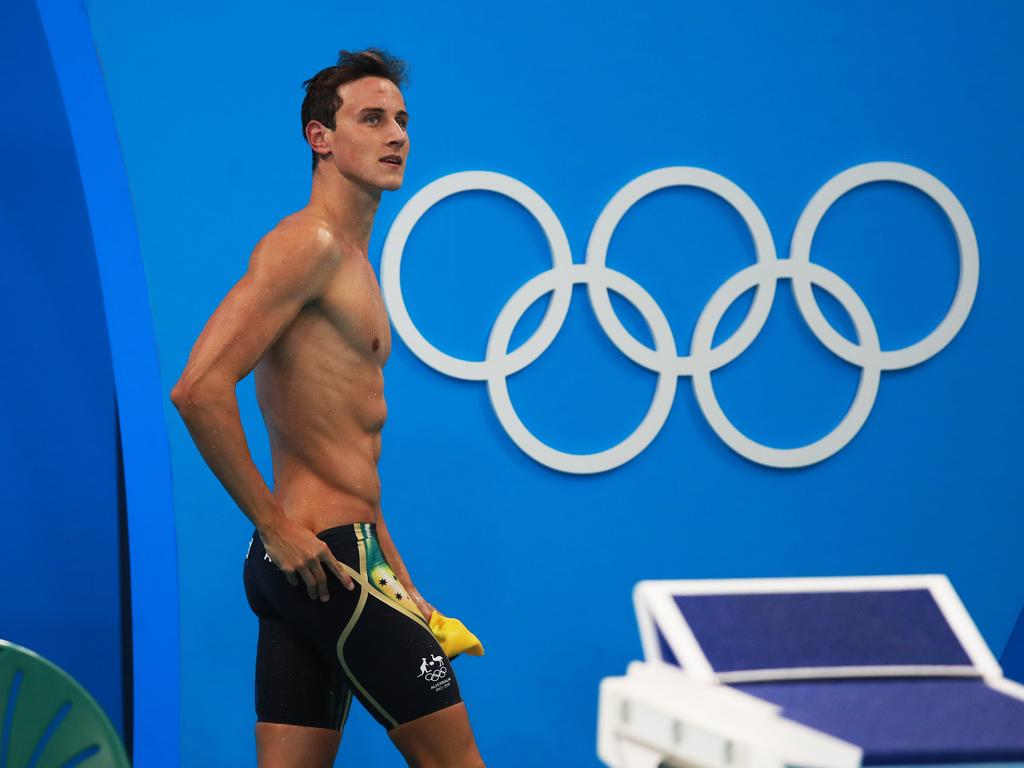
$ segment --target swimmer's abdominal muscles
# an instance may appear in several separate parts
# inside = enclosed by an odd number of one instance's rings
[[[328,584],[325,568],[334,574],[348,590],[355,588],[354,582],[334,556],[326,543],[317,537],[308,529],[289,518],[283,512],[259,531],[265,549],[273,564],[281,570],[291,585],[298,586],[300,577],[304,583],[310,598],[326,602],[329,598]]]

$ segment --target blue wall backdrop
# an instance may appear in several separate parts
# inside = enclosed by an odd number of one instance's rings
[[[122,632],[129,619],[122,616],[120,520],[123,510],[114,380],[95,252],[67,116],[36,4],[30,0],[15,0],[5,6],[0,35],[5,92],[0,104],[0,250],[3,254],[5,287],[0,316],[5,331],[0,346],[4,364],[0,395],[7,408],[0,443],[0,486],[4,520],[0,561],[0,637],[36,651],[64,668],[90,692],[123,735]]]
[[[265,7],[233,2],[139,4],[86,0],[124,155],[152,303],[174,477],[180,596],[181,764],[252,765],[252,668],[256,627],[241,590],[241,565],[250,529],[200,458],[166,398],[206,318],[245,268],[248,252],[267,228],[306,202],[309,154],[299,135],[300,83],[345,49],[379,44],[410,60],[411,155],[404,188],[383,200],[370,253],[376,268],[390,223],[414,192],[445,174],[465,170],[497,170],[532,186],[556,212],[578,263],[598,214],[618,189],[644,172],[673,164],[706,167],[738,183],[760,207],[783,257],[798,216],[818,187],[857,163],[884,159],[911,163],[942,179],[963,203],[977,233],[982,263],[978,295],[967,322],[945,350],[918,366],[883,374],[877,401],[863,429],[837,456],[802,470],[768,469],[735,455],[710,429],[684,377],[665,426],[644,453],[618,469],[585,477],[554,471],[526,457],[502,431],[482,383],[452,379],[423,364],[397,336],[386,374],[390,410],[381,465],[385,512],[416,583],[440,609],[463,618],[485,641],[488,656],[455,664],[488,765],[594,765],[597,682],[640,655],[629,590],[639,578],[944,572],[950,576],[995,653],[1001,654],[1024,600],[1018,460],[1020,236],[1014,220],[1023,88],[1018,38],[1024,11],[1015,3],[650,3],[625,6],[525,2],[503,9],[468,3]],[[480,360],[493,319],[516,289],[551,263],[541,230],[520,206],[492,193],[468,193],[443,201],[417,224],[403,259],[402,285],[411,315],[430,341],[452,355]],[[870,311],[886,350],[928,335],[946,312],[957,280],[957,244],[946,218],[929,198],[901,185],[875,183],[843,197],[822,221],[811,256],[852,285]],[[645,412],[657,377],[620,354],[597,324],[584,289],[577,287],[565,326],[541,359],[509,379],[512,399],[529,429],[560,450],[592,453],[630,434]],[[644,287],[666,314],[681,352],[712,292],[754,258],[750,239],[734,210],[706,192],[670,188],[644,199],[627,214],[612,239],[608,263]],[[846,414],[860,371],[831,355],[810,333],[783,282],[767,325],[747,352],[712,377],[726,414],[751,437],[780,448],[801,445],[827,433]],[[339,765],[401,766],[384,733],[359,710],[345,733]],[[249,380],[238,390],[255,459],[269,479],[269,455]],[[548,300],[541,298],[520,323],[513,346],[535,329]],[[627,302],[614,301],[625,323],[642,341],[650,337]],[[849,319],[823,296],[831,321],[848,332]],[[723,339],[742,317],[742,299],[723,321]]]

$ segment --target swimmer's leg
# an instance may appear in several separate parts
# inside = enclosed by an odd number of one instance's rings
[[[388,734],[409,765],[415,768],[484,768],[485,764],[480,755],[471,729],[465,704],[460,702],[453,705],[399,725],[391,729]]]
[[[333,729],[274,723],[257,722],[255,728],[258,768],[329,768],[333,766],[342,733]]]

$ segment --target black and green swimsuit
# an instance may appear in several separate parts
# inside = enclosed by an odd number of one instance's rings
[[[319,535],[357,584],[351,592],[328,571],[329,601],[311,600],[303,583],[293,587],[267,556],[259,535],[254,532],[244,567],[244,582],[249,605],[259,619],[256,671],[256,712],[258,721],[341,729],[347,716],[352,694],[387,729],[462,701],[451,664],[416,607],[385,560],[372,523],[357,523],[324,530]]]

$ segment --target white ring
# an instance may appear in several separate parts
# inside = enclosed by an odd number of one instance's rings
[[[928,196],[941,207],[953,226],[958,243],[960,272],[955,296],[945,317],[931,333],[914,344],[896,350],[881,351],[878,363],[883,370],[903,369],[921,363],[941,351],[956,335],[968,317],[976,294],[979,277],[979,257],[977,241],[971,221],[959,200],[939,179],[916,167],[897,162],[874,162],[859,165],[835,176],[816,193],[804,210],[794,230],[790,259],[809,263],[813,238],[823,216],[838,199],[858,186],[879,181],[894,181],[914,187]],[[818,307],[809,283],[798,274],[794,279],[794,293],[801,313],[814,334],[829,350],[848,362],[858,365],[866,365],[865,351],[834,330]]]
[[[670,412],[678,381],[677,376],[663,372],[659,375],[651,405],[640,425],[625,439],[611,448],[591,454],[572,454],[552,448],[534,436],[523,423],[514,409],[507,387],[507,371],[495,368],[488,380],[488,390],[493,407],[506,432],[520,449],[540,463],[568,473],[587,474],[608,470],[626,463],[645,449],[659,432]],[[568,283],[569,292],[573,283],[587,283],[594,272],[589,265],[576,265],[569,271],[550,270],[533,278],[517,291],[501,312],[489,339],[487,350],[488,359],[504,357],[512,332],[525,310],[541,296]],[[668,323],[649,294],[633,281],[613,270],[605,270],[603,278],[607,285],[632,303],[645,319],[654,336],[656,347],[660,349],[672,344]]]
[[[739,213],[752,236],[757,263],[768,263],[776,260],[776,249],[769,227],[761,211],[749,196],[729,179],[705,169],[693,167],[666,167],[643,174],[622,188],[609,202],[598,217],[588,243],[586,262],[597,271],[606,267],[607,252],[612,235],[626,212],[643,197],[661,189],[677,186],[688,186],[708,191],[720,197]],[[600,280],[588,283],[588,294],[602,328],[619,350],[637,364],[656,372],[671,371],[678,375],[690,375],[706,366],[717,368],[733,360],[747,348],[763,327],[773,303],[775,286],[773,281],[759,284],[753,301],[740,327],[722,344],[696,358],[693,352],[688,356],[677,356],[674,341],[669,349],[653,352],[634,338],[621,324],[610,302],[606,289]],[[671,354],[671,362],[665,360],[665,353]]]
[[[381,280],[385,304],[398,333],[414,353],[426,364],[453,377],[468,380],[486,380],[488,376],[487,361],[469,361],[449,355],[436,348],[422,335],[413,323],[404,302],[400,277],[401,259],[409,236],[416,223],[433,205],[450,196],[465,191],[478,190],[495,192],[515,200],[535,218],[547,237],[555,270],[568,269],[573,263],[566,235],[557,217],[544,200],[528,186],[513,178],[493,172],[471,171],[451,174],[429,184],[412,197],[400,211],[390,229],[384,244],[381,260]],[[507,363],[521,368],[540,355],[550,344],[562,326],[572,298],[571,284],[560,283],[539,326],[529,340],[511,354]]]
[[[863,366],[860,382],[852,404],[843,420],[827,435],[811,444],[797,448],[783,449],[767,446],[750,439],[736,428],[725,415],[715,396],[709,368],[693,374],[693,388],[699,404],[713,430],[733,450],[752,461],[772,467],[793,468],[820,462],[842,449],[860,430],[871,411],[877,394],[881,371],[877,364],[875,355],[868,354],[869,363]],[[694,351],[709,351],[718,324],[728,307],[742,294],[768,277],[774,279],[799,277],[809,284],[817,284],[834,296],[842,305],[853,321],[861,346],[870,353],[877,352],[879,345],[876,329],[863,302],[848,284],[832,272],[814,263],[784,260],[748,267],[732,277],[718,289],[706,306],[698,321],[693,340]]]

